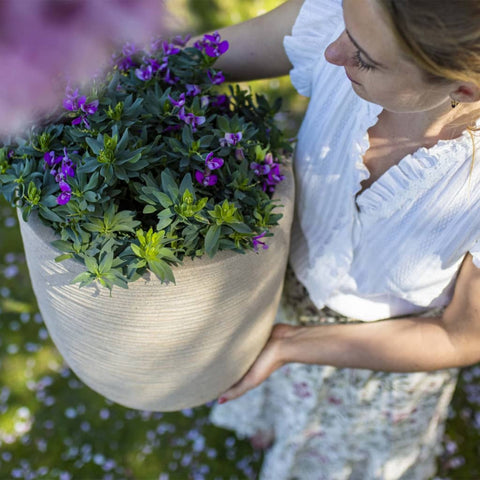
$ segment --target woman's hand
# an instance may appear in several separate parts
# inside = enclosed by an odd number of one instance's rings
[[[264,381],[278,368],[287,363],[282,354],[283,349],[286,339],[294,335],[298,327],[284,324],[276,324],[273,328],[268,341],[252,366],[242,379],[219,397],[218,402],[221,404],[233,399],[237,398],[260,384]]]

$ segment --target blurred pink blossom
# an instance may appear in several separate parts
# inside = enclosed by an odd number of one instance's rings
[[[38,115],[60,102],[65,90],[65,83],[67,78],[76,83],[84,81],[102,68],[110,58],[114,46],[128,40],[137,44],[147,43],[153,35],[158,35],[161,29],[162,17],[162,0],[0,0],[0,135],[17,131]]]

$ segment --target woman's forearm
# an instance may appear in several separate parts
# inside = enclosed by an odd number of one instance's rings
[[[288,0],[275,9],[265,14],[242,23],[218,30],[222,38],[230,42],[230,48],[217,62],[215,67],[223,71],[228,81],[241,81],[273,77],[285,75],[289,72],[291,65],[284,50],[283,43],[284,37],[290,34],[294,23],[304,0]]]
[[[479,339],[462,337],[457,337],[448,331],[443,324],[441,318],[405,318],[366,323],[339,324],[308,327],[300,327],[283,339],[282,344],[278,350],[282,363],[297,362],[393,372],[403,372],[426,371],[463,366],[480,361]]]

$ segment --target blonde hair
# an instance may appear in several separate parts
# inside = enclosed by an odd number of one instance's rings
[[[480,87],[480,0],[378,0],[379,5],[384,9],[391,24],[398,43],[403,52],[423,70],[427,81],[438,83],[454,81],[463,81],[473,83]],[[475,163],[476,145],[474,134],[480,132],[480,128],[473,125],[466,128],[472,139],[472,159],[470,168],[471,172]]]
[[[393,31],[402,50],[421,68],[425,71],[428,79],[435,82],[450,81],[464,81],[473,83],[480,86],[480,0],[377,0],[386,13],[393,27]]]

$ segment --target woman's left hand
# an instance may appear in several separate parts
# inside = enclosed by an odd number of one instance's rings
[[[277,369],[287,362],[282,354],[283,347],[287,338],[293,335],[298,327],[285,324],[276,324],[273,328],[270,336],[265,346],[257,358],[244,377],[219,397],[218,402],[220,404],[239,397],[260,384],[264,381]]]

